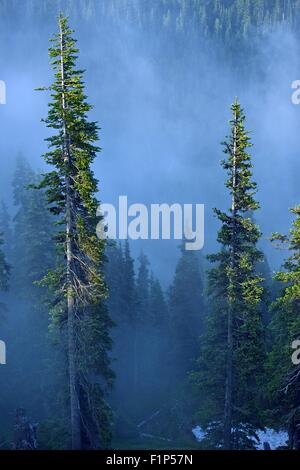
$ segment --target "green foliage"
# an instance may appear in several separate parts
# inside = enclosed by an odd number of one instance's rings
[[[100,3],[96,0],[91,0],[84,2],[71,2],[67,0],[40,0],[38,4],[33,0],[28,0],[21,5],[15,3],[10,0],[2,0],[0,6],[1,16],[6,19],[11,11],[17,6],[24,19],[31,18],[34,14],[40,19],[45,18],[45,13],[53,15],[62,9],[75,18],[79,17],[83,21],[90,23],[96,22],[100,24],[103,19],[110,20],[114,25],[126,21],[140,28],[145,28],[161,32],[175,31],[179,36],[183,33],[188,33],[195,36],[213,37],[231,44],[235,41],[250,38],[254,28],[262,35],[279,24],[283,26],[288,25],[296,30],[300,14],[300,6],[298,0],[157,0],[141,0],[133,2],[132,0],[112,0]]]
[[[205,332],[202,337],[201,350],[197,370],[192,373],[191,377],[198,391],[200,404],[198,416],[208,431],[207,439],[217,447],[225,445],[223,432],[226,385],[228,374],[232,373],[232,391],[231,444],[233,448],[252,448],[254,444],[255,429],[261,425],[261,420],[259,387],[261,383],[265,353],[261,311],[260,306],[263,292],[262,283],[263,279],[257,274],[257,264],[262,258],[262,253],[257,249],[256,245],[261,233],[249,214],[259,207],[254,198],[256,184],[252,181],[251,158],[247,150],[252,144],[244,127],[245,116],[237,100],[232,106],[231,134],[223,145],[227,159],[222,162],[223,168],[227,171],[228,177],[226,184],[232,199],[232,207],[227,213],[215,208],[215,213],[222,224],[218,234],[218,241],[221,245],[221,250],[216,254],[209,256],[209,260],[216,265],[208,272],[208,292],[210,308],[207,315]],[[231,337],[228,336],[229,321],[231,321]],[[228,362],[232,358],[232,366],[228,372]]]
[[[61,421],[49,419],[40,423],[37,430],[37,438],[39,450],[63,450],[67,448],[70,437],[69,433],[65,426]]]
[[[106,268],[106,279],[110,294],[107,302],[109,310],[116,325],[113,332],[116,379],[113,396],[113,401],[117,416],[122,417],[122,422],[126,421],[139,423],[156,410],[160,408],[165,401],[170,387],[170,370],[169,343],[170,339],[168,309],[167,301],[160,283],[151,272],[148,258],[142,253],[139,257],[136,271],[128,240],[122,245],[108,244],[106,254],[108,260]],[[124,426],[116,426],[117,433],[125,433]],[[138,399],[142,396],[143,400]]]
[[[299,366],[293,364],[291,359],[292,353],[292,342],[300,337],[300,318],[299,314],[300,294],[300,205],[290,210],[296,216],[288,237],[277,233],[273,234],[272,240],[284,245],[288,249],[290,253],[283,265],[284,270],[276,273],[275,279],[281,283],[282,289],[281,293],[273,304],[273,319],[270,326],[270,329],[273,341],[273,346],[268,355],[267,370],[269,379],[267,389],[270,400],[270,414],[275,421],[290,428],[291,448],[299,448],[299,442],[293,441],[293,436],[300,422],[299,403],[300,391]]]
[[[103,274],[103,269],[105,242],[96,237],[96,227],[99,219],[96,215],[98,204],[95,194],[99,190],[91,166],[99,149],[95,144],[98,139],[98,124],[88,120],[88,113],[91,109],[84,92],[83,71],[77,69],[76,64],[79,51],[66,18],[60,15],[58,19],[59,33],[54,35],[49,52],[50,59],[54,72],[54,83],[47,88],[51,96],[46,125],[54,131],[47,139],[49,150],[44,156],[46,163],[52,166],[53,170],[44,175],[39,187],[46,192],[50,212],[55,216],[55,222],[58,229],[55,236],[57,252],[56,268],[48,271],[41,284],[48,286],[50,294],[50,310],[54,326],[59,327],[64,333],[72,336],[75,345],[76,381],[79,395],[83,446],[89,448],[106,447],[108,442],[110,419],[110,412],[104,398],[106,387],[111,386],[113,375],[108,352],[111,348],[110,329],[113,325],[105,304],[107,290]],[[68,317],[67,302],[71,298],[74,303],[74,309],[71,315],[74,322],[74,332],[66,322]],[[100,378],[106,385],[101,388],[99,384]]]
[[[39,184],[41,178],[33,172],[25,158],[19,156],[17,160],[13,181],[14,203],[16,210],[14,218],[13,248],[11,256],[14,268],[12,272],[12,279],[14,291],[19,298],[28,301],[30,297],[32,302],[32,308],[36,303],[36,308],[39,309],[43,293],[35,284],[45,275],[48,269],[53,266],[53,260],[55,253],[53,239],[52,241],[53,233],[52,221],[46,206],[46,200],[44,191],[38,192],[29,185]]]
[[[12,426],[12,418],[16,407],[21,405],[38,421],[42,421],[53,414],[62,412],[57,403],[57,388],[60,377],[57,367],[58,363],[58,355],[52,347],[48,332],[48,314],[44,301],[45,292],[35,284],[47,271],[54,263],[54,243],[52,239],[53,229],[46,205],[45,194],[28,187],[32,184],[37,184],[40,179],[34,172],[24,158],[19,156],[16,162],[16,167],[13,177],[14,213],[11,227],[9,214],[4,206],[0,215],[0,229],[6,236],[4,247],[5,251],[8,255],[11,268],[11,276],[10,289],[5,301],[9,307],[9,312],[3,325],[9,350],[9,359],[5,367],[1,369],[1,381],[2,385],[0,401],[6,405],[1,414],[1,425]]]

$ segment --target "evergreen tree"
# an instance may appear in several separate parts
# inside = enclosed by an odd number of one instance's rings
[[[166,385],[168,378],[168,364],[166,359],[168,352],[168,314],[166,301],[159,281],[149,274],[150,264],[146,255],[142,253],[138,259],[137,275],[135,277],[134,260],[131,255],[128,240],[122,249],[122,245],[110,244],[106,251],[108,262],[106,268],[106,278],[110,293],[108,300],[109,309],[116,326],[113,332],[116,376],[117,376],[113,394],[114,407],[116,408],[119,422],[123,420],[137,422],[144,418],[146,413],[151,414],[166,398]],[[143,401],[139,400],[139,396],[143,396]]]
[[[148,323],[149,337],[149,350],[148,352],[149,358],[147,366],[148,374],[150,378],[149,383],[149,391],[153,405],[152,409],[164,403],[167,398],[169,379],[169,372],[170,366],[169,362],[170,334],[169,327],[170,327],[168,307],[164,292],[158,279],[152,274],[150,278],[149,295]]]
[[[107,301],[108,308],[111,316],[116,325],[121,325],[122,321],[121,296],[122,292],[123,270],[123,258],[122,247],[114,243],[108,242],[106,248],[106,254],[107,262],[105,268],[105,277],[108,288],[109,295]],[[117,329],[114,329],[114,334],[116,334]]]
[[[10,347],[10,358],[3,372],[5,384],[2,391],[2,397],[11,413],[16,405],[16,397],[19,404],[33,413],[38,421],[42,423],[51,416],[58,415],[57,402],[53,397],[56,393],[57,377],[56,360],[48,333],[48,312],[43,302],[45,293],[36,284],[53,264],[54,253],[53,232],[50,221],[50,216],[46,207],[45,194],[29,188],[29,184],[36,184],[40,179],[33,171],[23,157],[18,157],[13,178],[13,186],[15,213],[13,220],[12,233],[5,228],[10,237],[10,245],[6,245],[10,252],[11,276],[11,286],[8,298],[10,313],[5,324],[7,337]],[[8,215],[5,210],[2,220],[7,228]]]
[[[6,323],[4,315],[6,310],[6,307],[4,295],[8,290],[9,284],[9,275],[10,269],[5,257],[3,250],[3,240],[0,232],[0,312],[1,340],[5,338],[2,333],[6,330]],[[7,416],[7,403],[6,399],[7,395],[6,393],[7,385],[9,378],[10,377],[5,375],[6,369],[3,365],[0,369],[0,378],[1,382],[0,395],[0,414],[1,412],[0,431],[2,437],[6,431],[6,426],[8,421]]]
[[[149,305],[149,286],[150,282],[149,273],[149,261],[146,255],[142,252],[139,257],[138,262],[139,260],[139,266],[136,286],[137,290],[138,302],[138,311],[139,309],[138,317],[141,322],[148,311]]]
[[[3,245],[3,239],[1,233],[0,235],[0,292],[2,293],[7,291],[8,290],[8,286],[9,276],[10,269],[5,257],[4,253],[2,249]],[[4,310],[4,306],[3,302],[0,302],[0,314],[2,314]]]
[[[0,231],[3,235],[3,250],[8,261],[10,261],[12,253],[12,238],[11,219],[6,204],[2,201],[1,205],[0,206]]]
[[[123,255],[123,279],[121,292],[122,312],[123,318],[126,319],[134,325],[136,321],[137,311],[137,301],[136,284],[134,266],[134,261],[132,257],[130,252],[130,248],[128,240],[126,240],[125,243]]]
[[[149,295],[149,320],[152,325],[157,328],[163,330],[165,334],[168,327],[168,308],[164,293],[161,286],[159,280],[154,277],[153,272],[150,278]]]
[[[28,197],[28,192],[27,190],[29,185],[34,182],[34,172],[30,166],[26,158],[21,154],[19,154],[16,159],[16,165],[13,177],[13,181],[12,183],[13,189],[13,193],[14,205],[18,206],[25,203],[26,198]]]
[[[147,374],[146,370],[148,361],[147,360],[147,355],[149,358],[149,351],[148,347],[150,339],[149,331],[149,320],[148,316],[149,312],[149,285],[150,281],[149,272],[149,262],[147,256],[142,252],[138,258],[139,264],[136,283],[137,301],[136,318],[134,324],[133,340],[134,352],[134,396],[137,398],[145,384],[145,378]]]
[[[54,134],[48,138],[49,150],[44,156],[45,162],[53,166],[53,170],[45,175],[39,187],[45,188],[50,211],[57,217],[60,229],[56,237],[58,253],[58,261],[55,269],[48,272],[43,282],[48,285],[52,294],[52,316],[54,324],[60,327],[65,334],[68,365],[71,440],[73,449],[107,447],[110,437],[110,410],[105,399],[105,383],[110,386],[114,375],[110,368],[109,351],[112,347],[109,332],[112,325],[105,302],[107,291],[103,274],[103,266],[105,243],[96,237],[96,226],[99,220],[96,214],[98,203],[96,199],[97,182],[90,167],[100,149],[94,144],[98,139],[98,123],[88,121],[87,115],[92,107],[87,103],[84,92],[83,71],[76,69],[78,50],[66,17],[60,16],[58,20],[59,32],[54,36],[50,50],[50,58],[55,74],[55,80],[49,88],[52,100],[49,105],[48,118],[45,120],[47,127],[54,129]]]
[[[210,261],[216,265],[209,270],[208,289],[210,310],[206,320],[206,328],[202,340],[201,354],[199,359],[198,371],[191,375],[201,394],[202,404],[199,415],[209,431],[208,437],[214,441],[214,445],[229,449],[251,448],[254,444],[255,430],[260,424],[260,398],[258,393],[264,358],[264,342],[260,304],[263,290],[261,284],[263,280],[256,272],[257,263],[262,259],[262,254],[256,247],[261,232],[248,215],[260,207],[254,198],[257,184],[252,181],[252,166],[250,154],[246,150],[252,145],[244,125],[245,117],[237,99],[232,106],[231,134],[228,141],[224,143],[224,151],[227,157],[222,163],[223,168],[227,171],[228,177],[226,184],[231,196],[231,208],[228,213],[215,209],[216,214],[222,225],[217,239],[221,246],[220,252],[209,256]]]
[[[7,322],[8,318],[6,314],[6,294],[9,288],[10,269],[10,265],[8,264],[5,251],[4,252],[5,244],[3,234],[5,227],[1,223],[0,228],[0,314],[1,340],[5,339],[2,334],[7,331]],[[7,384],[9,377],[5,375],[6,367],[0,367],[0,379],[1,383],[0,394],[0,412],[1,416],[0,427],[0,432],[2,436],[5,430],[6,431],[5,425],[6,423],[7,413],[4,412],[7,410],[6,394]]]
[[[263,288],[263,292],[261,304],[262,318],[264,327],[267,327],[270,323],[272,318],[272,314],[270,306],[275,299],[278,288],[278,283],[272,279],[272,275],[269,263],[267,257],[263,254],[262,260],[257,263],[256,269],[257,275],[261,277],[263,280],[262,284]]]
[[[120,364],[123,364],[123,377],[127,390],[125,394],[128,398],[127,405],[132,415],[136,415],[138,384],[138,364],[139,360],[138,341],[138,299],[134,264],[134,260],[131,255],[129,242],[126,239],[123,251],[123,263],[121,289],[121,313],[122,319],[119,325],[122,329],[119,333],[123,335],[123,348],[124,356],[119,358]]]
[[[133,342],[136,322],[136,309],[137,303],[134,265],[134,261],[131,255],[128,241],[126,240],[124,246],[108,243],[106,253],[108,261],[106,267],[106,279],[109,291],[109,296],[107,302],[109,311],[116,326],[113,330],[114,352],[114,369],[116,372],[116,379],[112,397],[114,407],[116,411],[118,418],[126,416],[126,420],[134,415],[137,401],[134,397],[134,373],[135,369],[134,340]]]
[[[183,243],[181,247],[181,255],[177,264],[173,282],[170,288],[169,295],[169,303],[170,333],[171,337],[170,344],[170,358],[173,384],[179,386],[186,381],[187,374],[192,368],[193,362],[196,358],[198,346],[198,339],[201,333],[203,315],[204,311],[203,282],[199,257],[194,251],[185,250]]]
[[[31,304],[30,308],[40,308],[43,294],[36,284],[47,272],[53,265],[53,259],[55,254],[54,245],[52,238],[54,233],[51,218],[46,206],[46,199],[44,191],[38,193],[32,186],[39,184],[41,177],[34,172],[24,157],[19,156],[17,160],[13,180],[13,185],[14,203],[16,211],[13,221],[13,245],[12,262],[13,266],[12,275],[13,287],[15,295],[20,299],[26,299],[27,304],[31,296]]]
[[[142,406],[138,397],[141,392],[141,386],[145,381],[143,365],[143,355],[145,351],[143,341],[145,339],[146,321],[148,314],[148,309],[141,308],[141,300],[138,290],[137,283],[143,284],[144,275],[135,274],[134,262],[128,240],[122,245],[110,244],[106,251],[108,259],[106,274],[106,278],[110,292],[108,300],[109,309],[116,326],[113,332],[115,362],[113,367],[116,371],[116,381],[113,393],[114,406],[117,410],[118,415],[127,420],[137,419],[138,410]]]
[[[3,202],[1,206],[0,219],[0,292],[5,293],[8,289],[8,283],[10,275],[10,265],[8,264],[8,260],[10,253],[11,234],[10,225],[10,220],[8,212],[6,207]],[[0,313],[2,313],[5,307],[3,302],[0,302]]]
[[[300,339],[300,318],[299,314],[300,296],[300,206],[297,206],[290,211],[296,216],[288,237],[277,233],[272,236],[272,240],[278,242],[289,250],[290,254],[283,265],[284,270],[276,273],[275,280],[281,283],[282,292],[273,304],[273,318],[270,327],[273,342],[273,346],[268,356],[267,371],[269,379],[267,388],[269,393],[270,403],[270,413],[274,421],[289,429],[289,448],[300,450],[300,366],[292,362],[293,342]]]

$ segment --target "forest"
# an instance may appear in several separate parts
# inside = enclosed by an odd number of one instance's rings
[[[0,144],[0,450],[188,449],[195,450],[300,450],[300,253],[299,138],[300,109],[292,100],[294,81],[300,78],[300,0],[0,0],[0,79],[2,84],[0,102],[1,139]],[[205,207],[205,241],[203,250],[186,250],[186,240],[115,240],[97,236],[97,226],[103,217],[100,208],[106,203],[115,204],[121,195],[144,204],[202,203]]]

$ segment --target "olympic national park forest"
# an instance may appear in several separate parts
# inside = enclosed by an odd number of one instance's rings
[[[300,450],[300,155],[300,111],[296,80],[300,79],[300,0],[0,0],[0,79],[5,85],[5,98],[0,105],[0,339],[0,449],[79,450],[104,449],[229,449],[234,450],[287,449]],[[98,228],[104,226],[102,203],[118,206],[119,196],[126,196],[129,204],[204,204],[204,247],[187,250],[185,238],[165,237],[99,237]]]

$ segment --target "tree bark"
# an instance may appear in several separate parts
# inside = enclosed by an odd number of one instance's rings
[[[226,376],[225,399],[224,422],[224,448],[230,451],[231,447],[232,415],[232,383],[233,351],[232,324],[232,308],[230,305],[228,314],[227,335],[227,357]]]
[[[73,255],[73,248],[72,244],[74,227],[72,208],[72,188],[70,182],[70,177],[68,173],[65,178],[66,190],[66,247],[67,269],[67,342],[69,382],[70,400],[71,433],[72,445],[72,450],[78,450],[82,448],[81,435],[81,425],[80,408],[77,379],[76,362],[76,351],[75,312],[74,290],[72,281]],[[64,60],[63,33],[61,23],[60,24],[61,52],[62,108],[63,112],[67,109],[67,105],[65,97],[65,79]],[[71,164],[70,145],[66,121],[64,118],[63,123],[64,142],[63,157],[69,169]]]
[[[226,374],[225,396],[224,419],[224,448],[228,450],[232,449],[232,402],[233,380],[233,306],[232,299],[229,299],[229,304],[227,320],[227,351]],[[237,133],[236,122],[237,117],[235,113],[234,117],[235,125],[234,123],[233,156],[232,188],[232,223],[233,221],[231,264],[233,271],[235,267],[235,254],[236,247],[235,247],[236,217],[236,198],[235,194],[236,184],[236,131]]]

